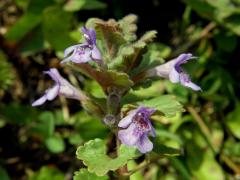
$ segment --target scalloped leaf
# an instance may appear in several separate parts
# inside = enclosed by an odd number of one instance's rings
[[[124,71],[125,72],[129,72],[141,62],[142,57],[146,50],[147,45],[151,42],[152,42],[155,37],[156,37],[157,31],[152,30],[154,31],[149,31],[144,34],[140,39],[133,43],[129,45],[123,47],[119,50],[118,57],[113,60],[109,65],[110,68],[113,69],[120,69]]]
[[[98,70],[87,64],[79,64],[75,67],[74,68],[78,70],[82,73],[91,78],[96,80],[101,86],[106,93],[109,88],[117,88],[118,90],[125,91],[129,89],[133,84],[133,83],[129,78],[129,77],[126,73],[122,73],[111,70],[105,71],[107,70]]]
[[[156,137],[153,142],[154,145],[153,152],[157,153],[159,155],[166,157],[178,156],[182,154],[182,153],[181,149],[171,148],[173,147],[166,146],[162,144],[161,143]]]
[[[75,172],[74,175],[73,180],[106,180],[110,179],[106,176],[100,176],[102,177],[95,175],[97,174],[88,172],[88,170],[84,168],[80,169],[80,170]]]
[[[93,172],[97,174],[98,176],[102,176],[106,174],[109,171],[113,171],[125,165],[128,161],[128,160],[133,159],[141,155],[136,148],[126,146],[122,144],[119,149],[118,157],[114,158],[109,157],[106,153],[107,153],[107,149],[105,143],[102,139],[94,139],[96,140],[91,140],[86,143],[82,146],[78,147],[76,154],[78,159],[82,160],[84,164],[88,167],[88,171],[93,173]]]
[[[145,105],[143,106],[154,108],[161,112],[165,115],[169,117],[175,116],[177,114],[175,113],[182,112],[184,110],[181,104],[177,101],[175,96],[169,95],[163,95],[159,97],[155,97],[148,100],[145,100],[137,103],[140,105]]]
[[[123,32],[124,38],[127,41],[135,41],[137,39],[136,32],[137,31],[137,27],[136,23],[138,18],[137,17],[137,16],[133,14],[130,14],[124,17],[120,20],[118,21]]]
[[[87,21],[86,25],[95,28],[97,35],[98,42],[99,47],[101,50],[105,60],[107,61],[105,62],[109,62],[114,58],[115,58],[121,45],[125,44],[126,42],[123,36],[122,31],[118,22],[113,19],[107,20],[109,21],[104,21],[100,19],[96,18],[92,18]]]

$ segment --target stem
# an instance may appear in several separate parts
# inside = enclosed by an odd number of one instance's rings
[[[130,171],[127,173],[123,174],[123,176],[127,176],[128,177],[135,173],[136,172],[147,167],[149,165],[156,162],[164,156],[159,156],[155,158],[154,158],[150,160],[150,159],[145,160],[134,169]]]
[[[210,137],[211,135],[210,130],[207,125],[206,125],[204,121],[194,108],[192,106],[188,106],[187,109],[193,117],[198,124],[200,128],[207,137]]]

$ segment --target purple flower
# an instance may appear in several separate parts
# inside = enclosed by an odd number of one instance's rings
[[[98,62],[102,60],[101,55],[96,45],[96,34],[95,30],[91,28],[89,29],[87,29],[84,25],[81,29],[86,41],[84,43],[76,45],[71,46],[64,50],[64,57],[65,59],[60,63],[64,63],[70,61],[77,63],[85,63],[89,61],[96,61]]]
[[[44,71],[44,74],[48,74],[55,82],[55,84],[53,87],[46,90],[44,95],[40,98],[32,103],[32,106],[38,106],[43,104],[47,100],[52,100],[58,95],[62,95],[68,98],[70,98],[80,100],[81,96],[81,93],[74,87],[65,79],[63,78],[55,68],[52,68],[48,71]]]
[[[118,137],[122,143],[129,146],[136,146],[141,153],[146,153],[152,150],[153,148],[153,143],[149,140],[148,135],[149,134],[154,137],[156,136],[155,132],[149,119],[151,115],[156,111],[152,108],[148,108],[141,106],[137,109],[133,110],[128,113],[128,115],[119,122],[118,126],[122,128],[127,128],[125,129],[119,130],[118,135]]]
[[[166,78],[167,78],[173,83],[178,83],[178,82],[184,86],[188,87],[196,91],[198,91],[202,89],[197,85],[192,82],[189,76],[181,67],[181,65],[188,62],[188,60],[195,59],[197,58],[191,55],[193,54],[189,53],[187,54],[182,54],[180,55],[176,58],[162,65],[156,67],[148,72],[148,75],[152,76],[153,75],[160,76]]]

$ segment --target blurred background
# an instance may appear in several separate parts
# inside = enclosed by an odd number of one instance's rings
[[[240,49],[240,0],[174,0],[168,1],[156,0],[13,0],[0,0],[0,180],[17,179],[49,179],[50,176],[52,180],[71,179],[74,172],[84,165],[75,156],[76,147],[95,137],[104,138],[110,135],[109,131],[101,122],[82,111],[79,103],[73,100],[67,100],[61,97],[49,102],[38,108],[32,108],[31,104],[36,98],[40,97],[46,88],[52,85],[51,79],[43,75],[42,71],[54,67],[58,68],[63,76],[67,78],[74,84],[79,86],[93,95],[99,97],[104,96],[99,86],[80,74],[74,74],[68,67],[62,66],[59,63],[63,56],[63,51],[66,47],[78,43],[82,37],[79,29],[89,17],[101,18],[106,20],[110,18],[119,19],[129,14],[136,14],[138,18],[138,36],[142,35],[147,30],[158,30],[157,38],[150,48],[159,51],[164,59],[168,60],[184,52],[190,52],[199,58],[197,62],[189,62],[185,68],[191,74],[192,80],[202,87],[203,92],[199,93],[194,92],[179,85],[173,84],[166,80],[154,83],[153,87],[146,89],[144,93],[174,94],[184,107],[186,111],[173,118],[163,120],[157,129],[157,133],[165,144],[181,147],[185,153],[181,156],[160,160],[157,165],[153,165],[142,173],[144,177],[137,178],[156,180],[161,179],[196,179],[203,180],[240,179],[240,105],[239,101],[240,89]]]

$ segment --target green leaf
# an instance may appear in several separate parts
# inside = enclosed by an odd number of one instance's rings
[[[87,64],[78,64],[77,67],[74,68],[80,71],[80,72],[93,79],[97,81],[101,86],[106,93],[109,88],[116,88],[122,91],[125,91],[129,89],[133,84],[133,82],[131,81],[126,73],[123,73],[110,70],[98,70]]]
[[[10,28],[10,29],[5,36],[8,40],[17,41],[21,40],[22,38],[34,28],[38,25],[39,25],[42,20],[42,13],[45,8],[53,3],[53,1],[51,0],[44,1],[42,0],[31,0],[27,9],[23,16],[15,23],[13,27]]]
[[[4,168],[0,166],[0,176],[1,180],[10,180],[10,178],[7,172]]]
[[[46,39],[55,50],[63,50],[69,46],[77,43],[74,40],[70,38],[70,33],[69,33],[72,23],[72,16],[70,13],[64,12],[60,6],[52,6],[45,9],[43,15],[43,27],[44,35]]]
[[[98,119],[94,118],[92,115],[88,115],[85,111],[80,111],[72,117],[75,122],[75,126],[76,130],[79,134],[84,140],[85,141],[87,141],[99,137],[97,138],[102,138],[106,137],[109,132],[108,128]]]
[[[240,130],[239,132],[240,126],[240,103],[238,103],[234,110],[227,115],[225,122],[227,126],[234,135],[235,136],[240,139]]]
[[[88,170],[83,168],[78,171],[74,173],[74,175],[73,180],[107,180],[110,179],[106,176],[101,176],[101,177],[96,175],[96,174],[88,172]]]
[[[190,173],[189,173],[187,168],[185,164],[182,162],[176,157],[169,157],[171,163],[179,172],[185,180],[190,180],[192,179]]]
[[[225,33],[221,32],[217,34],[216,34],[214,38],[218,47],[224,51],[228,52],[232,52],[236,48],[238,40],[236,35],[232,35],[234,34],[227,32],[229,33]]]
[[[3,90],[7,90],[14,82],[15,77],[12,65],[7,59],[6,55],[0,50],[0,63],[1,61],[0,66],[0,91]]]
[[[44,38],[43,33],[42,26],[38,26],[34,28],[27,38],[25,38],[21,45],[21,50],[22,54],[26,55],[30,55],[39,51],[43,49],[44,47]]]
[[[102,2],[98,0],[94,0],[88,1],[90,0],[85,0],[86,2],[82,8],[84,10],[90,10],[101,9],[105,9],[107,6],[107,4]]]
[[[233,3],[229,0],[214,0],[216,1],[208,0],[204,1],[200,0],[184,0],[184,2],[188,4],[190,6],[201,16],[210,20],[214,21],[219,24],[227,28],[239,36],[240,36],[240,22],[239,18],[240,14],[240,9],[238,5]]]
[[[136,24],[137,20],[137,16],[133,14],[129,14],[131,15],[128,15],[124,17],[120,20],[118,21],[120,26],[121,27],[124,38],[127,42],[131,41],[135,41],[137,38],[136,34],[137,26]]]
[[[166,157],[177,156],[181,155],[182,153],[180,149],[178,149],[166,146],[162,144],[161,143],[158,139],[154,139],[153,144],[154,144],[153,151],[157,153],[158,155]]]
[[[0,108],[0,113],[2,118],[8,122],[11,123],[23,124],[32,122],[34,118],[36,118],[38,114],[36,110],[36,109],[30,106],[26,106],[18,104],[11,104],[9,105],[1,105]]]
[[[112,19],[108,20],[109,21],[104,21],[100,19],[96,18],[92,18],[88,20],[86,24],[88,26],[94,27],[96,31],[97,34],[98,44],[101,51],[104,56],[103,59],[105,59],[106,62],[108,62],[112,61],[113,58],[115,58],[121,45],[122,45],[127,42],[125,40],[123,37],[121,28],[119,28],[119,23]]]
[[[102,176],[106,174],[109,170],[113,171],[123,166],[127,163],[128,160],[138,157],[140,154],[137,150],[136,148],[128,147],[122,144],[119,150],[118,157],[114,158],[109,157],[106,153],[107,153],[107,149],[103,140],[99,139],[94,139],[96,140],[91,140],[82,146],[78,147],[76,154],[78,159],[83,160],[83,163],[88,167],[88,171],[96,173],[98,176]]]
[[[51,136],[53,137],[49,137],[48,140],[47,138],[45,142],[46,146],[50,152],[51,151],[53,153],[60,153],[64,151],[65,149],[65,145],[64,141],[61,137],[57,136]]]
[[[160,51],[156,51],[150,50],[148,52],[144,54],[140,64],[135,68],[131,71],[131,76],[133,76],[137,74],[145,71],[159,65],[163,63],[165,61],[161,58],[161,54]]]
[[[154,108],[163,113],[167,116],[169,117],[177,115],[175,114],[183,111],[183,108],[181,104],[177,101],[175,96],[169,95],[160,95],[162,96],[151,98],[153,99],[145,100],[137,103],[140,105],[145,105],[143,106]]]
[[[240,14],[238,14],[230,16],[224,20],[223,25],[225,25],[225,27],[226,27],[239,36],[240,36]]]
[[[67,1],[63,8],[65,11],[78,11],[83,8],[86,2],[86,0],[71,0]]]
[[[43,166],[39,171],[34,173],[33,175],[32,173],[28,179],[31,180],[46,180],[50,178],[52,179],[50,180],[64,180],[64,174],[60,171],[57,169],[53,167]]]
[[[131,180],[144,180],[143,177],[142,173],[140,172],[142,171],[138,171],[134,173],[128,178]],[[133,160],[130,160],[127,164],[128,171],[130,171],[136,168],[137,167],[137,163]]]
[[[92,1],[84,0],[69,0],[64,6],[64,10],[67,11],[72,11],[87,10],[102,9],[106,8],[106,4],[100,1],[96,0],[90,0]]]
[[[148,31],[138,40],[137,41],[126,46],[125,46],[119,50],[118,57],[114,59],[113,60],[109,65],[109,68],[114,69],[120,69],[120,70],[125,72],[129,72],[142,61],[142,56],[145,52],[146,48],[149,43],[153,41],[153,40],[156,36],[157,32],[155,31]]]
[[[53,135],[54,129],[55,128],[54,119],[53,113],[49,111],[44,111],[46,112],[42,112],[39,116],[38,119],[35,124],[33,124],[29,131],[32,133],[36,133],[41,135],[43,138],[47,138]]]

